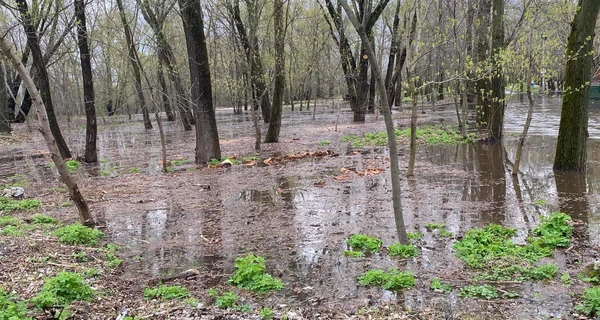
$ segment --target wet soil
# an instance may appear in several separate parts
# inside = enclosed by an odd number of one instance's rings
[[[201,272],[200,278],[182,282],[201,298],[209,287],[225,287],[236,257],[251,252],[265,257],[269,272],[287,282],[286,289],[263,298],[245,294],[251,306],[270,306],[283,315],[289,310],[308,319],[358,317],[368,309],[372,318],[469,319],[521,319],[574,318],[573,310],[586,284],[578,283],[566,287],[557,279],[548,282],[494,283],[501,288],[520,294],[518,299],[490,301],[458,298],[458,289],[448,294],[431,293],[429,283],[434,276],[457,287],[472,284],[473,274],[454,255],[451,245],[469,229],[495,223],[518,229],[517,242],[523,242],[529,230],[540,222],[540,217],[554,211],[568,212],[580,224],[573,247],[556,253],[551,261],[574,279],[584,265],[596,260],[600,243],[600,213],[595,204],[600,196],[600,106],[591,105],[590,116],[589,167],[587,173],[554,175],[552,165],[560,112],[560,98],[545,98],[538,102],[518,175],[511,175],[511,164],[525,117],[526,102],[516,99],[507,107],[504,144],[489,145],[485,143],[419,146],[414,178],[402,178],[403,210],[408,231],[425,234],[417,243],[423,253],[415,259],[400,260],[377,254],[366,258],[345,258],[346,240],[353,232],[379,236],[386,246],[396,241],[386,147],[365,147],[358,150],[341,141],[342,135],[384,131],[383,119],[370,114],[365,124],[352,124],[352,114],[322,105],[318,108],[316,120],[312,120],[312,112],[285,111],[279,144],[264,144],[256,166],[235,165],[229,168],[200,168],[193,164],[194,132],[184,132],[178,123],[165,123],[169,159],[190,159],[190,163],[174,166],[171,174],[160,173],[160,141],[156,130],[145,131],[138,118],[115,117],[102,121],[98,136],[100,164],[84,164],[77,175],[81,188],[109,240],[125,248],[120,254],[125,262],[109,281],[121,295],[105,309],[88,318],[112,318],[126,305],[133,315],[152,315],[155,310],[170,310],[174,306],[149,307],[140,297],[148,279],[175,274],[193,267]],[[55,168],[49,167],[41,138],[24,125],[16,125],[12,141],[0,140],[0,183],[24,178],[29,196],[42,199],[44,213],[66,221],[76,221],[76,208],[63,206],[69,195],[55,190],[60,185]],[[235,115],[228,110],[217,112],[222,155],[238,157],[254,156],[254,138],[249,114]],[[417,285],[401,294],[360,286],[355,277],[369,269],[394,267],[415,273]],[[455,124],[454,105],[446,105],[420,115],[419,124]],[[67,141],[75,154],[84,150],[84,131],[81,121],[65,124]],[[264,164],[263,159],[328,149],[336,155]],[[446,239],[424,227],[429,223],[443,223],[454,236]],[[407,128],[410,116],[408,109],[394,112],[396,125]],[[357,175],[342,178],[342,168],[358,171],[382,169],[380,174]],[[401,171],[407,168],[408,145],[400,146]],[[176,311],[155,318],[184,318],[192,315]]]

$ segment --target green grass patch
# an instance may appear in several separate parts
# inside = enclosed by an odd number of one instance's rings
[[[411,240],[418,240],[422,238],[424,236],[423,233],[419,232],[408,232],[407,235],[408,239]]]
[[[21,301],[15,296],[7,292],[0,286],[0,319],[5,320],[10,320],[33,319],[27,315],[27,307],[25,302]]]
[[[77,273],[67,272],[60,272],[54,277],[45,280],[43,287],[39,294],[35,297],[32,300],[36,307],[40,308],[54,306],[66,306],[75,301],[90,301],[94,299],[94,293],[90,285],[86,283],[81,275]]]
[[[356,258],[360,257],[364,257],[365,256],[363,252],[361,251],[346,250],[343,252],[344,256]]]
[[[98,241],[106,235],[104,233],[98,230],[84,226],[79,223],[69,225],[65,226],[58,229],[53,234],[59,238],[59,242],[72,245],[79,244],[91,246],[97,245]]]
[[[9,215],[5,216],[0,216],[0,226],[8,226],[10,225],[15,226],[19,226],[22,222],[21,220],[13,217]]]
[[[369,270],[358,277],[358,281],[361,285],[368,286],[379,286],[386,290],[393,291],[398,291],[409,288],[415,285],[415,279],[413,273],[409,271],[405,271],[401,272],[394,268],[390,268],[387,272],[381,269]]]
[[[171,165],[173,166],[177,166],[189,163],[192,162],[188,159],[174,159],[171,161]]]
[[[429,231],[432,231],[438,229],[444,229],[445,227],[445,223],[429,223],[426,225],[426,229]]]
[[[79,170],[81,166],[81,163],[76,160],[69,160],[65,162],[65,165],[70,172],[75,172]]]
[[[235,272],[229,279],[227,283],[237,286],[237,287],[263,294],[273,290],[281,290],[285,285],[278,279],[273,277],[265,272],[266,266],[264,258],[260,256],[256,256],[250,253],[243,257],[237,258],[235,262]]]
[[[274,315],[274,313],[270,308],[266,307],[265,307],[260,310],[259,315],[260,316],[262,320],[268,320],[273,319]]]
[[[188,289],[180,286],[166,286],[162,284],[158,286],[153,288],[145,288],[144,293],[144,299],[150,299],[159,298],[163,300],[171,300],[190,297],[190,293]]]
[[[430,290],[436,291],[439,292],[446,293],[450,292],[453,288],[451,284],[444,283],[438,278],[433,278],[430,284]]]
[[[460,297],[475,298],[481,298],[489,300],[499,298],[499,294],[497,288],[491,285],[487,284],[481,285],[475,285],[467,286],[460,288],[459,295]]]
[[[3,235],[11,237],[15,237],[24,236],[24,232],[17,226],[12,225],[8,225],[0,229],[0,235]]]
[[[5,197],[0,197],[0,211],[11,211],[28,210],[35,209],[41,207],[41,202],[37,199],[28,199],[18,200],[12,199]]]
[[[129,171],[129,173],[136,174],[136,173],[140,173],[141,171],[141,169],[136,167],[132,168],[130,168]]]
[[[380,249],[383,243],[379,238],[366,235],[362,234],[353,234],[346,242],[349,247],[354,251],[360,251],[364,253],[377,253]]]
[[[420,253],[419,249],[414,245],[412,244],[407,245],[403,245],[399,243],[395,243],[391,245],[390,245],[388,249],[388,255],[392,257],[410,258],[418,256]]]
[[[588,316],[596,316],[600,315],[600,288],[589,288],[584,291],[583,300],[583,304],[576,306],[575,310],[576,310],[585,314]]]
[[[462,143],[471,143],[478,138],[476,134],[469,134],[466,138],[461,135],[459,131],[452,127],[448,126],[428,126],[416,129],[416,136],[418,143],[430,145]],[[343,142],[349,142],[353,147],[358,148],[366,146],[380,146],[387,145],[387,136],[386,132],[378,132],[376,133],[367,133],[362,136],[350,135],[343,136],[341,140]],[[410,128],[401,130],[397,128],[395,132],[396,137],[405,139],[410,138]]]
[[[230,291],[225,292],[221,294],[218,289],[212,288],[208,290],[209,296],[214,299],[214,302],[216,306],[222,309],[235,308],[240,298],[234,293]]]
[[[59,221],[47,215],[41,214],[37,214],[33,216],[33,224],[57,224]]]

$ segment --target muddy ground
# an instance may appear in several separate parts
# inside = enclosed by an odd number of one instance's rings
[[[144,131],[140,119],[117,116],[99,120],[99,165],[83,165],[76,176],[101,229],[109,235],[107,240],[123,248],[117,255],[125,261],[117,268],[103,268],[100,253],[86,267],[98,265],[104,272],[91,283],[103,297],[93,303],[77,303],[72,306],[74,319],[115,319],[125,308],[130,316],[153,319],[258,318],[256,312],[266,305],[275,311],[276,318],[473,319],[563,319],[580,318],[573,310],[587,284],[576,279],[583,266],[596,260],[598,253],[600,222],[597,206],[600,159],[598,139],[600,111],[591,106],[589,164],[588,173],[553,175],[552,168],[560,102],[558,98],[546,98],[537,106],[530,138],[526,146],[520,173],[512,177],[510,169],[525,111],[518,99],[507,107],[505,144],[487,145],[483,143],[419,146],[414,178],[402,177],[403,207],[408,232],[421,231],[425,236],[416,243],[422,252],[416,259],[401,260],[378,254],[364,258],[345,258],[346,240],[353,232],[379,236],[386,246],[396,241],[386,148],[380,147],[354,148],[340,139],[345,135],[384,131],[383,119],[370,114],[365,124],[352,124],[352,114],[322,105],[312,121],[312,112],[285,111],[280,143],[264,144],[257,166],[235,165],[229,168],[198,167],[193,164],[194,132],[184,132],[178,123],[166,123],[169,159],[186,159],[192,162],[172,166],[172,173],[160,173],[160,145],[157,130]],[[453,253],[452,244],[469,229],[495,223],[518,229],[517,242],[523,242],[529,230],[540,221],[540,216],[563,210],[576,220],[576,232],[572,248],[558,251],[551,260],[559,266],[560,274],[569,273],[574,282],[567,286],[560,281],[493,283],[497,286],[520,295],[515,299],[484,300],[459,298],[457,288],[447,295],[429,291],[429,283],[434,276],[459,287],[473,283],[474,274]],[[62,192],[56,169],[50,166],[40,135],[17,123],[13,137],[0,139],[0,182],[5,185],[23,179],[28,197],[41,199],[44,209],[13,214],[25,220],[39,211],[69,223],[77,220],[76,208],[68,205],[68,193]],[[0,285],[26,300],[39,292],[44,277],[60,270],[77,271],[84,267],[74,264],[71,251],[86,249],[93,257],[95,250],[62,245],[39,229],[25,238],[0,236]],[[266,257],[268,271],[288,284],[281,291],[260,297],[225,285],[233,271],[235,258],[250,252]],[[218,121],[223,156],[255,156],[250,114],[234,115],[228,110],[219,110]],[[177,302],[144,301],[143,290],[153,280],[194,268],[201,272],[197,278],[171,281],[188,287],[202,303],[198,308]],[[355,278],[368,269],[393,267],[414,272],[417,286],[399,293],[360,286]],[[236,291],[253,310],[251,314],[219,310],[211,305],[206,291],[213,287]],[[419,124],[455,124],[455,112],[452,104],[420,114]],[[83,153],[84,131],[82,119],[64,124],[66,138],[74,154]],[[336,155],[279,162],[276,157],[328,150]],[[445,223],[453,237],[443,237],[424,228],[429,223]],[[398,127],[408,127],[409,111],[402,110],[393,113]],[[401,172],[406,172],[408,149],[405,140],[400,147]],[[383,169],[381,173],[343,176],[342,168],[363,172],[368,169]]]

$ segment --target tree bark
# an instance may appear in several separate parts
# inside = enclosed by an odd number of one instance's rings
[[[274,0],[274,20],[275,54],[275,80],[273,96],[273,104],[271,108],[270,121],[269,126],[265,138],[265,143],[278,142],[281,124],[283,100],[284,95],[285,83],[285,28],[283,19],[284,13],[284,0]]]
[[[3,63],[0,61],[0,133],[11,133],[10,118],[10,110],[8,102],[11,96],[9,90],[11,89],[5,85],[6,78],[7,74]]]
[[[560,124],[554,164],[554,171],[584,171],[586,167],[586,158],[587,154],[586,145],[588,134],[588,115],[591,73],[593,60],[593,44],[595,36],[595,27],[600,9],[600,1],[590,0],[579,0],[578,5],[579,9],[576,13],[572,24],[567,46],[567,63]]]
[[[409,244],[406,232],[406,228],[404,222],[401,201],[401,191],[399,170],[398,161],[398,154],[397,143],[393,121],[390,109],[388,108],[388,104],[385,85],[379,69],[379,64],[375,63],[371,66],[375,69],[376,80],[381,99],[381,110],[383,111],[390,155],[390,169],[392,189],[393,208],[398,239],[401,244]],[[345,0],[340,0],[340,2],[361,38],[362,43],[365,44],[368,54],[374,61],[378,61],[365,31],[365,20],[361,26],[358,20],[350,10]]]
[[[160,88],[160,94],[162,101],[163,107],[166,113],[167,121],[174,122],[176,118],[171,106],[168,87],[164,75],[163,68],[163,64],[159,62],[158,70],[157,72],[157,76]]]
[[[512,171],[513,177],[518,175],[523,147],[525,142],[532,119],[533,109],[534,105],[534,101],[533,96],[531,91],[532,71],[534,66],[533,63],[532,46],[531,33],[529,36],[527,48],[528,54],[528,58],[529,62],[527,74],[527,94],[529,105],[526,120],[521,137],[520,137],[516,153]]]
[[[48,115],[41,95],[27,71],[17,57],[13,47],[7,42],[5,38],[0,38],[0,49],[13,65],[21,77],[24,84],[32,95],[32,99],[39,121],[39,130],[43,136],[51,155],[51,157],[59,172],[63,181],[67,186],[69,190],[71,198],[78,209],[82,224],[88,226],[92,227],[96,224],[90,213],[87,203],[80,192],[77,184],[69,173],[54,137],[51,133],[50,125]]]
[[[211,79],[208,54],[202,16],[202,10],[200,4],[200,0],[178,0],[180,7],[188,54],[191,80],[192,105],[194,108],[194,112],[196,127],[196,139],[195,162],[199,164],[207,162],[214,158],[219,160],[221,156],[217,127],[213,105]]]
[[[46,109],[50,130],[56,142],[60,155],[64,160],[72,157],[71,153],[61,132],[54,110],[51,93],[49,78],[43,55],[40,46],[39,38],[33,23],[33,19],[30,12],[26,0],[17,0],[17,5],[20,12],[23,26],[27,37],[27,41],[31,50],[34,67],[37,71],[37,78],[41,96],[43,100],[43,104]]]
[[[75,0],[74,3],[77,20],[77,24],[78,45],[80,53],[80,60],[82,73],[84,100],[86,119],[86,139],[84,160],[89,163],[94,163],[98,161],[96,144],[97,136],[97,127],[93,79],[90,54],[86,24],[85,7],[84,0]]]
[[[490,24],[490,12],[492,5],[492,0],[481,0],[478,7],[476,28],[477,32],[476,57],[476,62],[479,69],[484,70],[488,69],[490,52],[489,48],[490,44],[490,33],[488,28]],[[476,108],[477,112],[477,125],[481,128],[486,128],[488,124],[490,109],[490,98],[489,100],[491,84],[488,76],[478,75],[479,79],[476,84],[477,98],[477,104]]]
[[[493,71],[491,79],[491,91],[490,112],[488,122],[488,136],[487,138],[489,142],[495,142],[502,139],[505,105],[505,89],[503,72],[500,55],[505,43],[504,28],[504,0],[493,0],[492,38],[492,56],[491,60],[493,64]]]
[[[117,5],[124,30],[128,51],[128,56],[133,70],[136,92],[140,103],[143,116],[143,121],[145,129],[152,129],[152,125],[150,119],[145,97],[143,92],[140,69],[139,66],[139,61],[136,47],[133,41],[133,35],[126,17],[123,5],[123,0],[117,0]]]

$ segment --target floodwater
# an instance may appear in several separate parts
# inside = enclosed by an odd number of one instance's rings
[[[414,178],[402,178],[403,210],[408,231],[419,231],[426,236],[417,243],[423,252],[414,260],[396,260],[379,254],[366,258],[348,258],[343,255],[346,240],[353,232],[380,236],[386,246],[397,241],[391,204],[390,173],[336,180],[342,167],[360,171],[370,168],[386,168],[386,149],[379,147],[357,153],[339,138],[344,134],[383,130],[383,123],[370,117],[365,125],[354,125],[348,112],[339,113],[333,108],[318,110],[316,121],[312,120],[312,112],[284,112],[281,143],[265,146],[261,158],[268,158],[276,152],[282,154],[331,149],[340,156],[296,161],[270,166],[194,170],[193,164],[184,165],[165,177],[160,172],[160,146],[157,132],[145,133],[139,124],[125,125],[116,122],[103,126],[99,138],[99,153],[102,163],[82,170],[83,190],[93,190],[91,208],[105,225],[111,240],[129,248],[125,277],[168,275],[192,268],[200,270],[205,276],[202,287],[223,285],[232,272],[235,258],[250,251],[266,258],[268,271],[287,283],[285,290],[266,299],[302,307],[308,317],[320,311],[349,311],[380,303],[397,303],[415,309],[435,309],[447,319],[467,310],[500,310],[508,318],[567,318],[575,303],[568,289],[558,284],[536,282],[504,287],[522,295],[517,299],[492,304],[457,298],[457,289],[447,296],[429,292],[429,283],[434,276],[458,286],[470,284],[470,276],[462,263],[453,256],[452,246],[456,238],[442,238],[424,227],[429,223],[445,223],[448,231],[460,236],[469,229],[495,223],[518,229],[517,241],[524,241],[528,231],[540,221],[540,216],[555,211],[564,211],[587,224],[587,233],[581,236],[592,246],[600,246],[600,212],[595,204],[600,196],[600,104],[590,106],[590,132],[587,173],[553,174],[552,165],[560,115],[560,97],[543,97],[538,100],[518,175],[511,175],[517,140],[526,116],[527,100],[517,97],[507,106],[504,144],[488,145],[482,143],[419,147]],[[39,143],[17,149],[0,162],[0,178],[6,178],[18,169],[39,184],[57,181],[55,169],[46,166],[47,160],[30,155],[43,148]],[[224,155],[251,155],[253,146],[250,115],[234,115],[228,112],[218,112],[218,125]],[[355,277],[369,269],[391,267],[412,270],[417,279],[416,287],[400,294],[359,286]],[[193,159],[194,132],[185,132],[176,124],[165,124],[170,158]],[[423,121],[437,123],[439,119],[454,119],[454,106],[445,106],[426,116]],[[81,150],[84,142],[82,130],[73,130],[68,139],[71,148]],[[564,273],[576,267],[561,253],[556,253],[556,263]],[[407,111],[395,112],[398,124],[406,127],[409,115]],[[405,145],[401,150],[401,169],[407,166]],[[595,257],[582,252],[583,265]],[[141,173],[129,174],[130,168],[139,168]],[[338,118],[339,132],[333,131]]]

